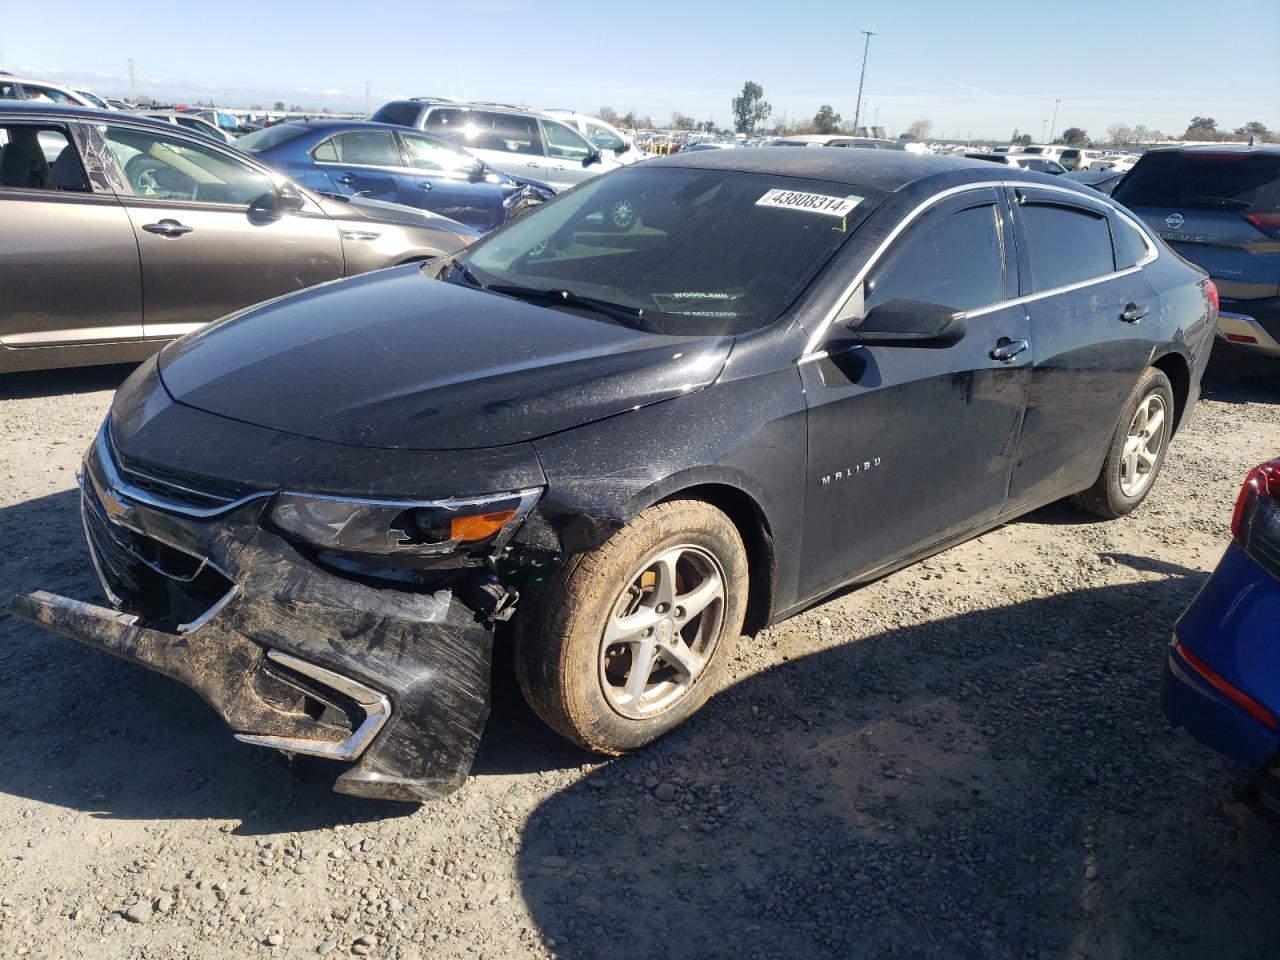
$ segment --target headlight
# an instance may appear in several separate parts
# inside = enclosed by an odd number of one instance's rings
[[[428,559],[444,555],[489,553],[506,545],[538,498],[540,487],[501,494],[431,501],[368,500],[286,493],[277,496],[269,512],[270,523],[278,529],[323,551],[381,557],[413,566],[413,558]]]

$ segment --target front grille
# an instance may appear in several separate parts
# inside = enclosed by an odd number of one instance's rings
[[[170,476],[161,468],[150,466],[143,468],[122,456],[108,432],[108,450],[114,466],[125,481],[159,500],[171,503],[177,508],[188,507],[203,511],[212,510],[229,505],[245,496],[247,491],[236,489],[226,485],[210,485],[201,483],[200,489],[195,489],[185,481]]]
[[[236,588],[234,583],[206,559],[193,555],[110,520],[91,485],[87,483],[82,491],[82,513],[87,541],[97,570],[110,599],[127,612],[137,614],[151,627],[172,631],[195,623],[226,601]]]

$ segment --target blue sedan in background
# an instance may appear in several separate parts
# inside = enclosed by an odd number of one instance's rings
[[[1280,601],[1280,462],[1277,458],[1254,469],[1246,479],[1233,515],[1231,545],[1208,581],[1178,621],[1165,669],[1162,702],[1167,718],[1240,767],[1249,798],[1259,797],[1280,810]]]
[[[309,120],[280,124],[240,138],[234,145],[319,193],[354,195],[421,208],[486,232],[500,226],[555,194],[549,186],[498,172],[460,148],[429,135],[391,125],[357,121]]]

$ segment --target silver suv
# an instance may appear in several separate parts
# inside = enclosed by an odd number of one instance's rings
[[[468,103],[436,98],[416,98],[387,103],[374,113],[371,120],[419,129],[462,146],[494,168],[506,174],[544,182],[559,191],[624,165],[609,153],[603,153],[569,125],[544,114],[509,105],[485,103]]]

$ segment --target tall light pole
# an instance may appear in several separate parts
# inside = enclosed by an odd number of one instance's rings
[[[1060,98],[1056,98],[1055,103],[1049,134],[1049,141],[1051,144],[1056,128],[1056,118],[1060,102]]]
[[[1046,131],[1048,122],[1047,118],[1042,118],[1042,132],[1041,143],[1046,143]]]
[[[869,44],[871,37],[877,32],[874,26],[869,30],[861,30],[866,38],[864,45],[864,55],[861,68],[854,122],[853,126],[855,136],[858,135],[864,78],[867,58],[869,50]]]

